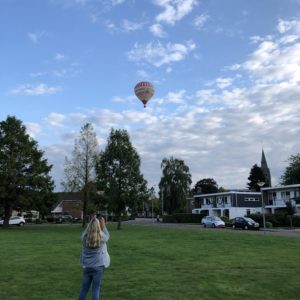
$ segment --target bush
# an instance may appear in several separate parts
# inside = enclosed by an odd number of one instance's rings
[[[225,216],[221,216],[220,218],[223,222],[224,221],[226,227],[232,227],[232,224],[229,218]]]
[[[175,213],[177,214],[169,215],[164,215],[163,218],[163,222],[170,223],[201,223],[202,218],[206,215],[202,214],[199,214],[183,213]]]
[[[273,228],[273,224],[270,222],[266,222],[266,228]]]

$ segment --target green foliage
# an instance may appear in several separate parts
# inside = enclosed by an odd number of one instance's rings
[[[195,184],[195,185],[193,189],[193,194],[206,194],[215,193],[219,192],[218,185],[216,181],[212,178],[205,178],[200,180]]]
[[[118,227],[119,229],[121,225],[121,214],[127,209],[133,209],[137,207],[138,203],[148,199],[149,197],[149,192],[147,189],[147,184],[140,170],[140,158],[136,150],[132,145],[127,130],[116,130],[112,129],[109,136],[105,150],[101,152],[97,161],[96,169],[98,189],[103,190],[108,202],[108,209],[114,213],[119,218]]]
[[[206,215],[202,214],[198,214],[182,213],[175,213],[177,214],[169,215],[164,215],[163,218],[163,222],[170,223],[199,223],[200,225],[202,218]]]
[[[192,182],[191,175],[189,171],[189,167],[185,165],[184,161],[182,160],[171,157],[170,159],[164,158],[161,164],[162,172],[162,176],[159,185],[160,190],[160,194],[163,199],[164,208],[170,215],[178,209],[183,210],[186,203],[186,198],[190,190],[190,186]]]
[[[265,216],[266,224],[266,228],[268,222],[272,224],[273,227],[286,227],[291,225],[291,220],[290,216],[285,213],[277,213],[275,214],[266,214]],[[260,227],[263,227],[263,215],[261,214],[252,214],[247,217],[253,218],[252,219],[260,224]],[[292,218],[292,225],[295,227],[300,227],[300,216],[297,216],[293,215]]]
[[[226,227],[232,227],[232,224],[229,218],[225,216],[221,216],[220,219],[224,221]]]
[[[283,185],[298,184],[300,183],[300,153],[299,153],[295,155],[292,155],[288,158],[289,164],[286,168],[281,178],[281,182]]]
[[[249,178],[248,176],[249,183],[248,181],[247,185],[250,191],[260,192],[261,187],[257,184],[260,182],[265,182],[265,186],[267,185],[266,181],[265,176],[261,168],[256,164],[251,168]]]
[[[266,221],[266,228],[273,228],[273,224],[272,223],[268,221],[267,223]]]
[[[8,116],[5,121],[0,122],[0,206],[3,206],[5,213],[4,226],[8,226],[8,220],[11,214],[12,208],[18,208],[22,210],[31,209],[39,210],[43,213],[50,209],[55,199],[52,194],[54,187],[54,183],[49,174],[51,170],[52,166],[48,164],[47,160],[43,158],[44,152],[39,150],[37,142],[26,133],[26,129],[22,122],[14,117]]]

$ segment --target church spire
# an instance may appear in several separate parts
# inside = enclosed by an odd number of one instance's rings
[[[261,168],[265,176],[266,183],[266,187],[267,186],[271,187],[271,180],[270,169],[268,167],[266,159],[263,148],[262,150],[261,164]]]

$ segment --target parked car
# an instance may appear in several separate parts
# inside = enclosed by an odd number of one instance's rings
[[[219,217],[213,216],[207,216],[203,217],[201,222],[204,226],[205,227],[214,227],[212,228],[220,227],[224,228],[225,226],[225,222],[220,219]]]
[[[26,223],[24,218],[20,216],[14,216],[10,217],[9,221],[9,225],[13,225],[24,226],[25,224]],[[0,225],[3,225],[4,221],[5,220],[0,220]]]
[[[255,222],[253,219],[246,217],[237,217],[232,220],[232,229],[241,228],[245,230],[254,229],[259,230],[259,223]]]
[[[56,216],[55,215],[55,219],[56,223],[62,223],[69,222],[73,222],[73,218],[69,213],[65,212],[63,214]]]

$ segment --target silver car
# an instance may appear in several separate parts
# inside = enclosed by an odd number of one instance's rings
[[[220,219],[219,217],[213,216],[205,216],[207,217],[203,217],[201,223],[202,223],[204,227],[211,227],[216,228],[218,227],[225,228],[225,222]]]

